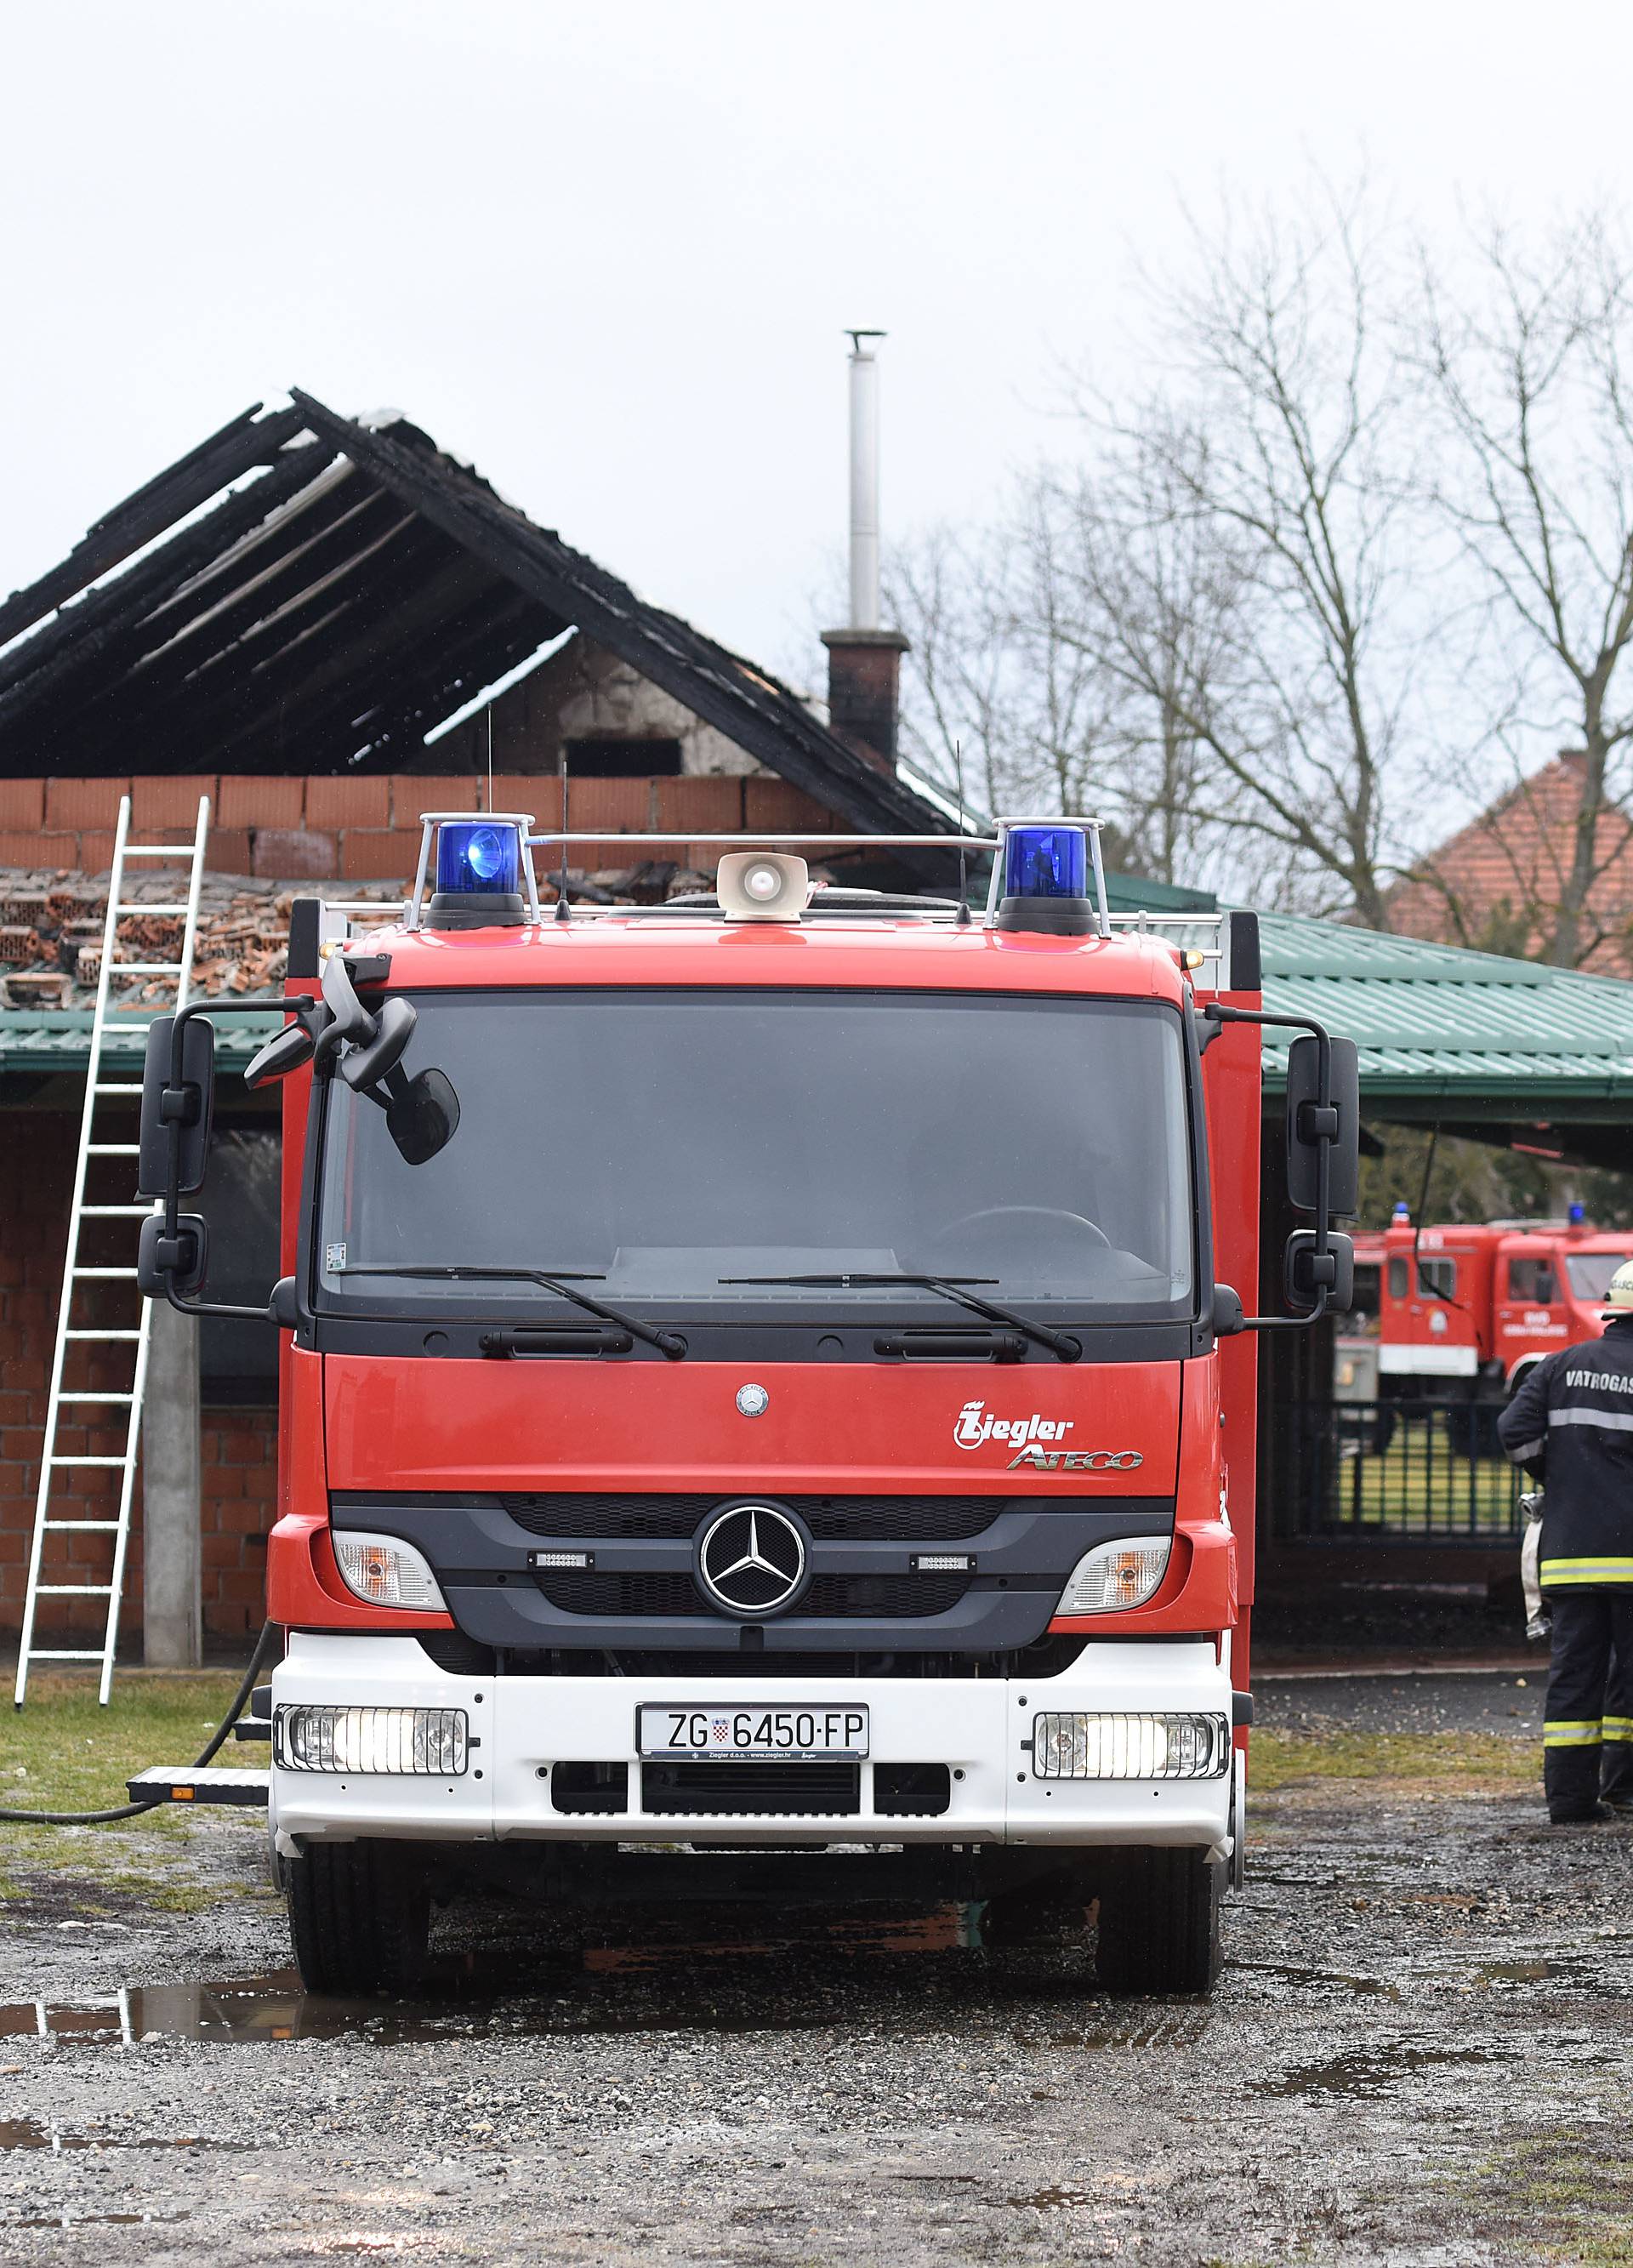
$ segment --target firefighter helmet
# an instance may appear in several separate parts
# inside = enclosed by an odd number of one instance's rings
[[[1633,1312],[1633,1261],[1624,1261],[1612,1276],[1605,1295],[1605,1310],[1607,1314],[1621,1314]]]

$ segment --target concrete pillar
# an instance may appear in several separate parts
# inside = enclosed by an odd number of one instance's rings
[[[161,1300],[153,1302],[143,1424],[144,1661],[149,1667],[195,1668],[202,1663],[202,1462],[197,1322]]]

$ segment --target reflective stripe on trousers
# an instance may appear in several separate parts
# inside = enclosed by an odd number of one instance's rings
[[[1544,1720],[1543,1742],[1544,1747],[1582,1747],[1600,1745],[1605,1736],[1602,1720]]]

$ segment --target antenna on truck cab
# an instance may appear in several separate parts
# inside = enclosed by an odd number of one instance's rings
[[[560,923],[571,918],[568,893],[569,828],[569,772],[567,743],[564,738],[561,747],[559,770],[560,774],[563,832],[558,883],[558,897],[555,917]]]

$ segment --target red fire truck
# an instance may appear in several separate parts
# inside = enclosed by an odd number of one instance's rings
[[[298,1959],[309,1985],[394,1989],[427,1948],[428,1908],[464,1884],[566,1905],[621,1897],[960,1898],[1011,1939],[1044,1917],[1087,1929],[1114,1990],[1208,1989],[1226,1877],[1240,1878],[1253,1589],[1255,1338],[1349,1304],[1349,1241],[1330,1227],[1356,1201],[1357,1088],[1353,1045],[1299,1020],[1262,1015],[1254,918],[1187,918],[1177,941],[1109,920],[1089,823],[999,821],[984,916],[960,899],[816,887],[784,837],[720,858],[717,895],[654,907],[541,909],[526,814],[430,814],[413,898],[400,924],[354,938],[314,901],[291,930],[287,1021],[249,1069],[284,1081],[280,1514],[269,1544],[268,1614],[287,1634],[271,1683],[270,1817]],[[144,1083],[142,1188],[163,1206],[143,1226],[143,1287],[191,1312],[227,1311],[205,1298],[209,1232],[180,1200],[203,1183],[213,1039],[197,1008],[153,1027]],[[1285,1263],[1289,1316],[1244,1318],[1259,1278],[1260,1031],[1302,1022],[1289,1068],[1289,1186],[1310,1222]],[[894,847],[953,858],[951,837]]]
[[[1594,1230],[1576,1211],[1566,1220],[1519,1219],[1415,1228],[1402,1204],[1379,1244],[1378,1362],[1386,1393],[1500,1403],[1532,1366],[1556,1349],[1597,1337],[1602,1329],[1602,1299],[1612,1275],[1633,1253],[1633,1233]]]

